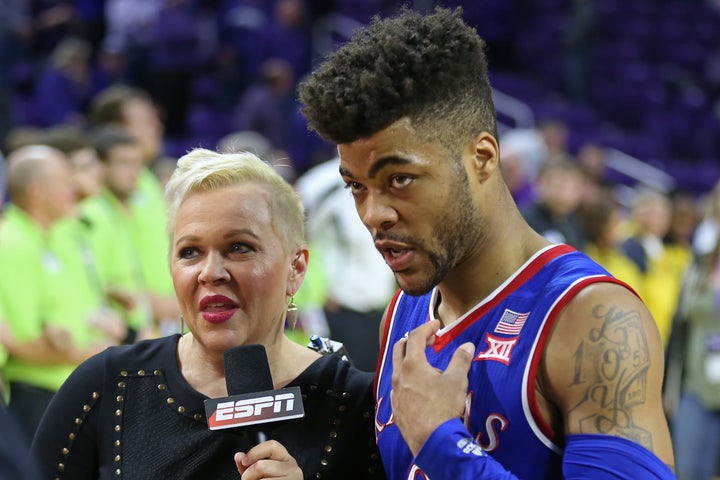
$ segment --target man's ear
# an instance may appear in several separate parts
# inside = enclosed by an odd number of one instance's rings
[[[493,135],[483,131],[477,134],[472,145],[473,149],[472,153],[473,157],[473,170],[481,182],[483,182],[492,176],[499,166],[499,148],[497,140]]]

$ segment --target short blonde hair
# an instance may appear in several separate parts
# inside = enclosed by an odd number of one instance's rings
[[[252,183],[266,190],[271,218],[276,232],[280,236],[287,253],[305,243],[304,218],[304,210],[299,196],[293,187],[286,181],[268,164],[252,153],[247,152],[221,153],[197,147],[179,159],[176,167],[165,188],[165,199],[167,206],[167,227],[168,235],[171,240],[178,209],[187,196],[192,193],[217,190],[223,188]]]

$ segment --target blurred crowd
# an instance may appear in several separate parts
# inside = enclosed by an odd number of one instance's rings
[[[83,128],[91,126],[87,110],[99,92],[120,82],[148,92],[156,104],[164,124],[164,151],[178,157],[191,147],[202,146],[213,148],[222,137],[236,131],[252,130],[263,134],[297,171],[304,171],[319,160],[329,157],[329,146],[307,133],[304,119],[298,114],[294,88],[301,77],[332,47],[331,38],[346,39],[355,26],[368,22],[372,15],[392,11],[405,2],[397,0],[317,0],[15,0],[2,2],[3,15],[0,21],[0,131],[0,146],[11,149],[16,128],[44,128],[66,123]],[[417,1],[428,9],[433,2]]]
[[[30,438],[46,404],[76,365],[105,347],[173,333],[183,329],[168,270],[163,187],[179,155],[192,146],[252,151],[275,166],[296,187],[306,207],[311,256],[309,277],[296,299],[301,311],[298,342],[316,333],[343,342],[359,368],[374,370],[378,349],[377,328],[382,312],[397,287],[353,209],[353,202],[338,174],[334,149],[309,133],[297,108],[295,87],[322,51],[313,41],[320,19],[337,12],[359,24],[402,3],[390,1],[218,0],[7,0],[0,3],[0,150],[4,156],[4,204],[0,223],[0,390]],[[581,249],[637,292],[653,314],[669,355],[668,416],[684,411],[694,428],[709,424],[720,409],[720,185],[708,193],[668,191],[611,182],[602,145],[590,143],[571,149],[568,142],[570,126],[557,119],[548,119],[531,129],[504,132],[500,139],[503,175],[525,218],[543,237]],[[503,38],[491,38],[498,52],[502,52]],[[427,9],[433,2],[414,2]]]

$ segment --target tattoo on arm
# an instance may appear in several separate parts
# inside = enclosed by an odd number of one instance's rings
[[[592,312],[594,318],[602,320],[602,326],[590,330],[587,336],[576,349],[574,372],[571,387],[585,388],[583,397],[568,413],[568,425],[575,424],[580,432],[610,434],[624,437],[652,450],[652,441],[650,432],[638,426],[633,419],[634,408],[645,403],[647,390],[647,376],[650,365],[649,348],[639,311],[624,311],[614,306],[596,305]]]

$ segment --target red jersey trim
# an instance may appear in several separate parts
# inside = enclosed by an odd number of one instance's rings
[[[551,261],[563,255],[576,251],[576,249],[566,244],[558,244],[547,249],[541,253],[528,264],[520,269],[512,279],[498,292],[492,296],[473,310],[467,313],[463,319],[453,326],[446,332],[441,335],[437,335],[432,347],[436,353],[451,342],[477,320],[482,317],[500,303],[508,296],[520,287]]]
[[[538,405],[535,386],[537,371],[548,339],[553,326],[563,308],[582,290],[589,285],[596,283],[614,283],[623,286],[639,297],[636,291],[626,283],[611,276],[600,275],[586,278],[571,286],[559,300],[548,314],[547,320],[541,329],[530,363],[530,369],[526,386],[526,391],[528,403],[532,418],[542,433],[555,445],[562,446],[563,442],[561,434],[553,430],[549,423],[542,416]]]
[[[397,289],[390,302],[386,310],[380,346],[380,350],[376,366],[376,371],[373,390],[374,390],[376,400],[378,397],[378,381],[380,377],[382,367],[385,361],[387,353],[390,349],[388,344],[389,340],[389,333],[395,316],[397,305],[402,293],[402,289]]]

